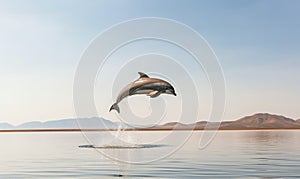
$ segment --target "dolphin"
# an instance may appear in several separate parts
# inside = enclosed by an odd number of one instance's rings
[[[109,110],[109,113],[111,110],[115,110],[119,113],[120,113],[120,109],[118,105],[118,103],[122,101],[125,98],[129,96],[140,94],[145,94],[150,97],[153,98],[157,97],[161,94],[170,94],[176,96],[175,90],[173,86],[169,83],[166,81],[159,79],[155,78],[151,78],[146,74],[142,72],[137,72],[140,76],[139,78],[126,86],[121,90],[117,98],[115,103],[113,104]]]

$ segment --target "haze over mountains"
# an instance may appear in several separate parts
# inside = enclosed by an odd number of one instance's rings
[[[92,118],[66,119],[49,121],[45,122],[41,122],[37,121],[29,122],[16,126],[14,126],[8,123],[0,123],[0,130],[23,129],[114,129],[118,128],[119,124],[103,118],[94,117]],[[226,130],[245,129],[300,129],[300,119],[296,120],[291,119],[283,116],[265,113],[260,113],[244,117],[235,121],[225,121],[220,124],[220,129]],[[181,130],[186,129],[194,129],[201,130],[208,127],[213,129],[216,126],[218,126],[218,123],[209,122],[205,121],[200,121],[193,124],[184,124],[176,122],[173,122],[151,128],[149,130],[166,130],[177,129]],[[127,128],[124,125],[123,128]]]

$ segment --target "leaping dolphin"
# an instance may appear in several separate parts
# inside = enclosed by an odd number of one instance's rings
[[[130,96],[138,94],[146,94],[152,98],[154,98],[158,96],[163,93],[166,94],[171,94],[175,96],[176,96],[175,90],[173,86],[169,83],[163,80],[155,78],[150,78],[149,76],[142,72],[138,72],[140,76],[139,79],[136,80],[124,87],[119,94],[116,101],[111,107],[109,111],[114,110],[116,110],[119,114],[120,112],[120,107],[119,109],[118,103],[128,96]]]

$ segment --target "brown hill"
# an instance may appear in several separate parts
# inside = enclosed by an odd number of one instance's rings
[[[242,118],[238,120],[225,123],[222,123],[221,128],[225,129],[230,128],[239,128],[243,129],[256,128],[265,128],[269,129],[284,128],[300,128],[300,124],[295,121],[295,120],[279,115],[270,114],[266,113],[259,113],[251,116],[247,116]]]
[[[171,130],[175,129],[178,130],[182,130],[199,129],[204,129],[205,125],[206,127],[207,122],[205,121],[201,121],[196,123],[190,124],[185,124],[177,122],[171,122],[161,125],[159,125],[148,129],[159,130]]]
[[[296,121],[292,119],[279,115],[270,114],[266,113],[259,113],[253,115],[244,117],[235,121],[225,121],[220,124],[220,129],[228,130],[247,129],[300,129],[300,118]],[[189,129],[194,129],[201,130],[205,128],[209,128],[214,129],[219,123],[203,121],[202,121],[192,124],[184,124],[176,122],[173,122],[169,123],[159,126],[154,127],[154,129],[176,129],[180,130]]]
[[[171,123],[167,123],[163,125],[157,126],[158,128],[171,129],[183,129],[188,128],[188,125],[177,122],[169,122]]]

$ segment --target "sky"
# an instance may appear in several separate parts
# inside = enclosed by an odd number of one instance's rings
[[[73,105],[73,87],[74,75],[81,56],[92,40],[100,33],[115,24],[135,18],[148,17],[155,17],[170,18],[188,25],[204,37],[216,54],[222,66],[226,82],[226,106],[223,120],[235,120],[244,116],[259,112],[265,112],[279,114],[296,119],[300,118],[299,102],[300,98],[300,10],[299,12],[300,2],[296,0],[284,1],[251,0],[191,1],[161,1],[157,0],[149,1],[144,0],[120,1],[87,1],[59,0],[49,1],[27,0],[1,0],[0,6],[0,122],[8,122],[15,125],[30,121],[43,121],[75,117]],[[110,114],[104,114],[100,116],[111,118]],[[204,99],[202,103],[210,103]],[[209,109],[204,107],[204,111]]]

